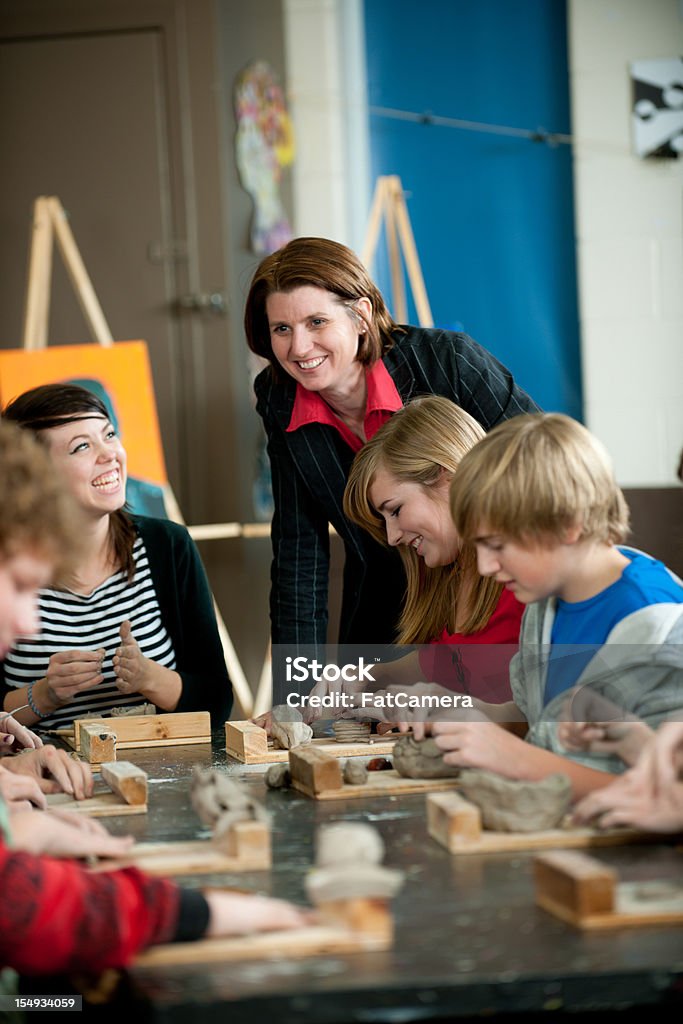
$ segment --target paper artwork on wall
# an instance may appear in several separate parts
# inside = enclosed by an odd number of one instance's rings
[[[283,168],[291,164],[294,158],[294,142],[291,121],[286,108],[282,90],[271,67],[264,61],[257,61],[250,64],[237,78],[235,88],[235,107],[238,127],[235,141],[237,165],[241,183],[254,202],[254,215],[251,228],[251,247],[257,254],[269,254],[285,244],[292,238],[292,231],[280,195],[280,186]]]
[[[632,120],[634,136],[634,146],[636,154],[642,157],[676,157],[683,153],[683,57],[662,59],[638,60],[630,64],[633,90]]]

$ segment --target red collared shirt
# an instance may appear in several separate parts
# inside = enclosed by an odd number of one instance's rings
[[[364,422],[364,431],[368,441],[392,415],[402,407],[403,403],[396,387],[382,360],[378,360],[366,371],[367,401]],[[319,393],[307,390],[301,384],[297,384],[294,404],[287,432],[292,432],[307,424],[318,423],[333,426],[355,453],[359,451],[364,443],[332,410]]]

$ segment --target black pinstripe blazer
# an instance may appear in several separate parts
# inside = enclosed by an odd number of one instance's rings
[[[402,566],[396,551],[383,548],[345,518],[342,509],[343,492],[354,453],[333,426],[312,423],[287,434],[297,386],[293,378],[280,379],[267,368],[255,380],[256,404],[267,434],[274,495],[272,586],[270,603],[273,644],[325,644],[328,613],[329,541],[328,523],[332,524],[344,543],[346,554],[339,642],[373,644],[392,643],[405,588]],[[450,399],[471,414],[487,431],[501,421],[523,412],[540,411],[533,401],[517,386],[508,370],[467,335],[434,329],[407,327],[405,333],[395,332],[395,345],[382,359],[404,403],[418,395],[437,394]]]

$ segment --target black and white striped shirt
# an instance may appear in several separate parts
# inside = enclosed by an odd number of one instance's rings
[[[121,641],[119,632],[121,623],[126,620],[131,621],[132,634],[144,656],[172,670],[177,666],[172,642],[163,623],[151,576],[147,554],[142,538],[138,537],[134,545],[135,576],[130,584],[124,572],[114,574],[87,596],[64,590],[44,589],[39,594],[41,633],[37,637],[22,641],[8,653],[4,665],[6,685],[16,687],[25,686],[44,677],[52,654],[67,650],[106,650],[102,670],[103,682],[74,696],[71,703],[38,723],[39,728],[53,728],[68,724],[76,717],[93,712],[106,715],[114,708],[142,704],[144,700],[139,693],[123,694],[115,686],[112,658]]]

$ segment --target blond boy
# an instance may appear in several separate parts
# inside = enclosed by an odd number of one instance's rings
[[[460,538],[476,543],[479,571],[505,584],[527,607],[523,618],[519,652],[510,666],[514,704],[480,706],[493,721],[435,722],[432,729],[448,763],[486,768],[514,778],[538,779],[558,770],[569,775],[576,798],[606,784],[625,766],[617,757],[565,750],[558,735],[558,723],[572,717],[572,703],[590,693],[598,701],[609,701],[653,727],[683,710],[683,583],[664,566],[644,553],[622,546],[628,527],[628,511],[604,448],[584,427],[564,415],[522,415],[497,426],[463,458],[451,488],[451,510]],[[529,727],[524,740],[498,725],[512,721],[521,713]]]

